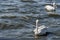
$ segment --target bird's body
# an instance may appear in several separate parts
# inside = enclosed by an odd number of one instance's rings
[[[37,28],[35,28],[34,32],[35,32],[35,35],[42,35],[46,33],[46,30],[45,31],[41,31],[46,28],[45,25],[41,25],[40,27],[39,26],[37,31]],[[38,31],[38,32],[37,32]]]
[[[50,5],[46,5],[45,8],[47,11],[52,11],[56,9],[54,7]]]

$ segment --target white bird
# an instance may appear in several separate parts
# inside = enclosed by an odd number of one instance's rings
[[[37,18],[36,23],[36,28],[34,30],[34,34],[37,35],[42,35],[46,33],[46,28],[48,28],[44,25],[42,25],[38,27],[38,24],[39,20]],[[42,32],[42,30],[43,30],[43,31]]]
[[[55,2],[53,2],[52,5],[46,5],[45,8],[47,11],[55,11],[57,7]]]

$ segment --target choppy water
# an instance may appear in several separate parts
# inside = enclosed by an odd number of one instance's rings
[[[31,1],[33,0],[29,1],[15,0],[0,0],[0,40],[43,40],[47,39],[45,40],[50,40],[52,39],[48,39],[51,37],[46,37],[42,36],[38,39],[35,39],[34,36],[33,32],[32,31],[34,30],[35,26],[35,20],[37,19],[41,20],[38,22],[42,25],[45,25],[49,27],[60,27],[60,16],[56,17],[52,17],[48,16],[46,11],[44,9],[44,4],[50,2],[49,0],[35,0]],[[59,6],[60,0],[56,0],[56,2],[58,6],[56,13],[59,14],[60,14],[60,4]],[[53,0],[53,2],[54,2],[54,1]],[[58,38],[58,40],[59,40],[59,39]]]

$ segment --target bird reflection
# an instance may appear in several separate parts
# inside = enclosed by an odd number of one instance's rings
[[[40,38],[40,36],[34,35],[34,38],[35,40],[39,40]]]

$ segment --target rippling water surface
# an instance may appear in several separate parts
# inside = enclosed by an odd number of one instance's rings
[[[28,0],[27,1],[21,0],[0,0],[0,40],[28,40],[26,39],[30,40],[46,40],[44,39],[48,40],[52,40],[50,39],[48,39],[48,37],[41,36],[39,39],[35,39],[34,36],[33,32],[32,31],[34,30],[35,26],[35,20],[37,19],[41,20],[38,22],[42,25],[45,25],[49,27],[60,27],[60,16],[56,17],[51,17],[47,15],[47,13],[44,9],[45,2],[46,3],[50,2],[50,0],[32,0],[28,1]],[[60,4],[59,6],[60,0],[56,0],[56,2],[58,6],[56,13],[59,14],[60,14]],[[54,1],[53,0],[53,2],[54,2]],[[50,38],[51,37],[49,37],[49,38]],[[59,40],[59,39],[58,38],[58,40]]]

